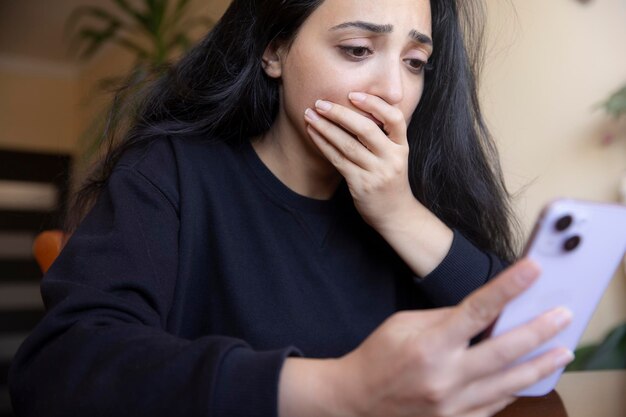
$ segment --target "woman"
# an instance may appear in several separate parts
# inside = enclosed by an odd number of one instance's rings
[[[463,44],[459,9],[455,1],[400,0],[234,1],[213,31],[152,89],[127,140],[110,153],[87,191],[97,189],[99,198],[41,284],[48,314],[18,352],[10,376],[13,404],[18,415],[109,415],[314,416],[334,415],[427,416],[436,415],[479,416],[492,414],[510,402],[512,394],[570,361],[571,353],[558,349],[526,364],[510,367],[514,360],[561,330],[569,320],[567,313],[554,311],[504,336],[469,348],[469,341],[493,321],[506,302],[532,283],[537,271],[529,262],[519,263],[457,307],[450,308],[501,270],[503,261],[512,259],[504,189],[498,170],[488,162],[489,144],[478,110],[470,61]],[[432,307],[440,309],[396,313]]]

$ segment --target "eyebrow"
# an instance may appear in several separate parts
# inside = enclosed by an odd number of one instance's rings
[[[391,33],[393,30],[393,25],[387,24],[378,24],[362,21],[353,21],[349,22],[345,22],[335,26],[330,29],[332,31],[348,28],[356,28],[379,34]],[[430,37],[414,29],[409,32],[408,36],[416,42],[432,46],[433,42]]]

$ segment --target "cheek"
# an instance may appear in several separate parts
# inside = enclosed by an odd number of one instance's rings
[[[318,64],[304,68],[290,68],[291,71],[290,76],[286,76],[283,80],[285,92],[289,97],[285,97],[288,102],[299,105],[303,112],[306,107],[312,107],[317,99],[322,99],[327,100],[344,105],[348,103],[348,93],[352,91],[358,91],[358,86],[353,80],[347,79],[343,73],[335,71],[328,67],[324,67]]]
[[[412,117],[412,116],[420,102],[423,92],[424,85],[422,83],[414,89],[412,93],[408,96],[402,109],[407,125]]]
[[[300,50],[293,50],[283,71],[283,82],[285,105],[295,110],[303,112],[308,107],[313,107],[316,100],[321,99],[344,105],[349,105],[348,94],[353,91],[363,91],[364,87],[357,73],[347,71],[330,51],[317,49],[314,53],[309,54]]]

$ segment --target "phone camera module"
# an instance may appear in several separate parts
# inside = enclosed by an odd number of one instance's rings
[[[571,225],[573,221],[573,217],[570,215],[566,215],[561,217],[556,221],[555,225],[555,229],[560,232],[561,232],[567,229]]]
[[[566,239],[563,245],[563,248],[566,252],[570,252],[574,250],[580,245],[581,241],[581,237],[577,235],[575,235]]]

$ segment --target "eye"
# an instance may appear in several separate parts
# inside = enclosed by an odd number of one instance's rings
[[[426,62],[419,59],[415,59],[411,58],[413,59],[406,59],[404,60],[405,62],[408,66],[411,71],[417,74],[420,74],[426,70],[427,71],[432,69],[432,65]]]
[[[342,52],[350,58],[357,61],[362,60],[373,54],[373,50],[371,48],[364,46],[344,45],[340,45],[339,48]]]

